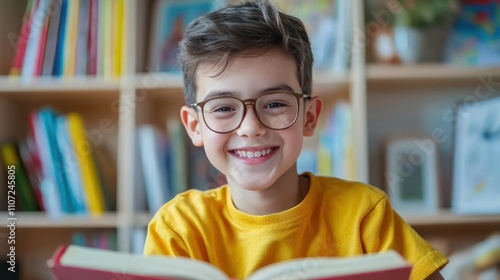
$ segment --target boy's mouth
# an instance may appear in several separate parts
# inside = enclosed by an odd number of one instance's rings
[[[267,147],[269,148],[255,149],[250,150],[248,149],[239,149],[231,150],[230,152],[236,156],[240,158],[248,158],[250,159],[255,158],[259,158],[264,157],[273,153],[277,148],[278,147]]]

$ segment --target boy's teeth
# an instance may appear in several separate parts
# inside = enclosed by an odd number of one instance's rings
[[[266,149],[261,151],[252,152],[250,151],[246,151],[236,150],[236,154],[241,157],[254,158],[258,158],[265,155],[269,154],[271,152],[271,148]]]

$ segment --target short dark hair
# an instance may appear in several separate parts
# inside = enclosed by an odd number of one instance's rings
[[[297,77],[301,86],[302,93],[310,95],[312,88],[312,73],[313,57],[309,40],[306,30],[302,21],[295,17],[281,12],[267,0],[254,0],[241,4],[222,8],[198,18],[189,24],[180,43],[178,59],[181,65],[184,79],[184,92],[186,104],[196,103],[196,70],[200,64],[208,63],[222,67],[219,75],[223,72],[232,56],[248,50],[261,50],[266,51],[276,49],[293,57],[297,66]]]

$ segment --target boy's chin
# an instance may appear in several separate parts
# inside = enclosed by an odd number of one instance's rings
[[[274,182],[273,181],[269,182],[267,182],[267,180],[258,179],[254,178],[251,180],[245,180],[242,178],[238,179],[240,180],[233,180],[229,181],[230,188],[231,187],[236,187],[240,189],[244,189],[250,191],[261,191],[266,189],[271,186]]]
[[[228,182],[231,187],[235,187],[246,190],[251,191],[262,191],[267,189],[274,185],[279,180],[280,176],[277,174],[269,174],[265,175],[261,174],[244,174],[246,175],[241,175],[236,178],[228,178]]]

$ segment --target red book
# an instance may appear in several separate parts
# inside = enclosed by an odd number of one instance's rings
[[[36,61],[35,59],[36,64],[35,69],[34,76],[41,76],[42,72],[43,62],[44,57],[46,48],[47,35],[48,35],[49,22],[51,15],[52,14],[46,14],[44,19],[42,28],[40,30],[41,34],[38,48],[38,52],[36,56]],[[48,4],[51,5],[52,3]]]
[[[63,246],[57,249],[52,258],[48,260],[48,264],[57,280],[85,280],[89,279],[98,280],[120,279],[151,280],[168,279],[172,280],[182,279],[227,280],[234,279],[224,274],[221,270],[210,264],[197,260],[180,257],[134,255],[127,253],[73,245]],[[344,258],[332,257],[322,257],[297,259],[276,263],[259,269],[249,276],[247,280],[287,279],[292,278],[316,280],[354,280],[369,279],[380,280],[384,279],[401,280],[409,280],[411,267],[397,252],[391,250],[385,252]]]
[[[98,26],[99,6],[97,0],[90,0],[90,7],[88,33],[88,48],[89,52],[88,59],[88,65],[87,74],[93,76],[97,75],[98,51],[98,46],[99,24]]]
[[[34,11],[39,1],[37,0],[29,0],[26,8],[21,29],[21,33],[17,45],[16,53],[14,59],[9,75],[14,76],[18,76],[20,75],[25,55],[27,43],[30,32],[33,11]]]

